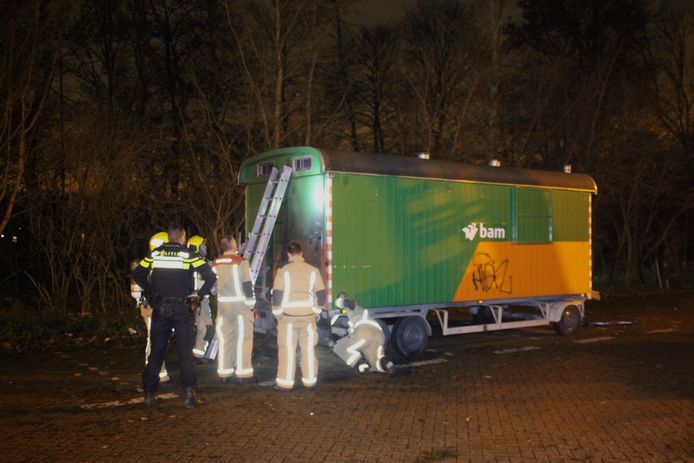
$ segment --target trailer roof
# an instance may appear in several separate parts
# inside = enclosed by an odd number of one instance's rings
[[[313,175],[325,172],[337,172],[422,178],[526,186],[535,186],[597,192],[596,182],[589,175],[508,167],[497,167],[483,166],[451,161],[437,160],[363,152],[353,152],[321,149],[312,147],[288,147],[261,153],[245,160],[239,172],[239,182],[244,183],[253,183],[266,180],[255,172],[258,164],[292,165],[292,159],[308,156],[320,161],[320,165],[315,165],[305,172],[298,172],[294,175]]]
[[[370,153],[358,153],[318,149],[323,157],[325,171],[416,177],[436,179],[445,179],[487,183],[521,185],[552,187],[597,192],[597,186],[593,178],[585,174],[569,173],[508,167],[499,167],[481,166],[451,161],[424,159],[413,157],[398,156]]]

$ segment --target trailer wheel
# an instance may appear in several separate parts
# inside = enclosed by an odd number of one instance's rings
[[[428,342],[428,336],[427,323],[421,316],[407,316],[397,320],[393,327],[391,335],[392,342],[395,348],[402,356],[407,357],[415,356],[424,351]]]
[[[495,323],[494,315],[492,313],[492,309],[488,307],[482,306],[478,306],[475,311],[473,315],[473,322],[476,324],[488,324]]]
[[[562,336],[568,336],[574,333],[579,327],[581,318],[579,310],[574,305],[569,305],[564,308],[559,322],[554,323],[555,330]]]

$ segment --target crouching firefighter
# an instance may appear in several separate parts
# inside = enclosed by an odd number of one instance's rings
[[[309,389],[317,384],[318,362],[315,351],[318,340],[315,317],[320,313],[326,301],[326,292],[324,283],[318,269],[305,262],[299,242],[292,242],[287,246],[288,264],[280,268],[274,280],[272,295],[272,311],[277,320],[278,364],[275,389],[289,391],[293,389],[296,367],[295,363],[297,342],[300,348],[301,354],[300,365],[303,385]]]
[[[131,278],[131,295],[136,301],[137,306],[144,321],[147,332],[147,336],[145,350],[145,367],[151,350],[151,332],[152,308],[149,299],[140,286]],[[150,252],[160,246],[169,239],[166,232],[159,232],[150,238],[149,245]],[[170,378],[167,373],[165,362],[163,362],[159,373],[159,379],[161,383],[169,382]],[[134,260],[131,264],[131,273],[138,265],[138,261]]]
[[[193,347],[193,354],[196,360],[204,363],[206,351],[214,333],[209,295],[204,295],[200,301],[200,305],[195,314],[195,322],[196,332]],[[198,254],[202,259],[206,260],[207,252],[207,246],[206,239],[198,234],[190,238],[187,243],[189,248]],[[202,288],[203,282],[199,272],[195,272],[194,281],[194,289],[197,291]]]
[[[361,307],[352,299],[348,299],[344,293],[340,293],[335,303],[341,314],[348,316],[349,334],[337,341],[333,347],[333,351],[351,367],[360,373],[368,371],[386,372],[391,374],[395,372],[394,364],[385,356],[385,336],[381,325],[369,314],[368,310]]]
[[[139,264],[133,272],[133,278],[151,297],[151,304],[153,308],[151,331],[151,351],[143,375],[144,402],[147,408],[154,408],[155,395],[159,382],[159,372],[167,351],[169,337],[174,329],[179,360],[181,384],[185,391],[185,407],[190,408],[198,407],[204,404],[204,400],[197,395],[192,350],[194,335],[194,316],[189,306],[196,306],[200,297],[208,294],[216,279],[214,272],[206,261],[186,247],[186,232],[180,225],[171,225],[168,231],[168,242],[151,251]],[[200,273],[205,282],[201,289],[194,293],[193,277],[196,271]]]
[[[246,383],[255,381],[252,359],[255,300],[249,262],[237,254],[238,250],[236,240],[228,235],[221,237],[220,244],[224,254],[212,263],[213,269],[217,275],[217,303],[216,334],[219,345],[217,360],[218,364],[217,372],[223,384],[229,383],[235,375],[237,383]]]

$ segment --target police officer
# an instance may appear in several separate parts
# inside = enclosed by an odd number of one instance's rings
[[[195,321],[196,333],[193,348],[193,356],[201,362],[205,361],[205,356],[209,343],[213,336],[213,327],[209,296],[205,295],[200,302],[200,306],[195,315]],[[206,260],[207,252],[207,247],[206,238],[196,235],[187,240],[188,247],[199,254],[201,258]],[[194,281],[194,289],[197,291],[202,287],[203,283],[199,272],[195,272]]]
[[[255,381],[252,358],[255,300],[249,262],[238,255],[237,243],[233,237],[226,235],[219,241],[224,254],[213,262],[213,269],[217,275],[217,301],[216,334],[219,341],[218,364],[217,372],[223,384],[229,383],[235,374],[238,384]]]
[[[393,363],[385,357],[385,336],[382,328],[376,320],[370,315],[368,310],[357,305],[354,300],[346,298],[345,294],[341,293],[335,301],[335,305],[346,312],[348,318],[349,334],[337,341],[333,347],[333,351],[351,367],[360,373],[370,370],[372,371],[394,373],[395,369]]]
[[[146,408],[154,408],[155,392],[159,383],[158,373],[165,357],[171,330],[175,330],[180,367],[181,383],[185,391],[185,406],[189,408],[198,407],[204,404],[204,400],[197,395],[192,352],[192,346],[194,334],[194,319],[189,303],[202,296],[208,294],[216,279],[215,275],[208,264],[198,255],[185,246],[186,240],[185,230],[180,225],[171,225],[168,230],[168,242],[150,252],[148,256],[142,259],[133,273],[133,279],[151,295],[153,308],[151,332],[151,350],[147,364],[143,374],[143,385]],[[201,274],[205,282],[201,289],[194,293],[193,286],[193,275],[196,271]]]
[[[314,387],[317,381],[318,363],[315,350],[318,340],[315,315],[319,314],[326,301],[326,290],[319,270],[305,262],[299,242],[292,242],[287,246],[288,264],[279,269],[274,281],[272,296],[272,311],[277,320],[278,364],[275,389],[289,392],[294,387],[296,347],[298,342],[301,352],[300,365],[303,385],[308,388]]]
[[[143,290],[135,281],[131,279],[131,296],[136,300],[137,306],[140,309],[140,313],[143,318],[147,332],[147,337],[145,349],[145,365],[147,364],[149,355],[151,350],[151,326],[152,308],[148,299]],[[151,237],[149,243],[149,248],[150,252],[163,244],[168,238],[167,232],[159,232]],[[160,383],[168,382],[170,379],[167,372],[165,362],[163,361],[159,376]],[[138,261],[134,260],[131,264],[131,273],[138,265]]]

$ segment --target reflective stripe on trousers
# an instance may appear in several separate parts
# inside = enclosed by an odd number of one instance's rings
[[[316,329],[315,324],[310,324],[307,328],[307,349],[308,351],[305,357],[307,361],[307,368],[306,375],[302,377],[302,382],[304,386],[311,387],[317,382],[317,361],[315,353],[316,335]],[[302,348],[302,357],[303,353],[303,345]],[[304,373],[302,368],[302,374]]]
[[[231,376],[234,372],[234,368],[227,368],[226,361],[226,345],[227,341],[224,336],[223,325],[224,327],[224,318],[220,313],[217,317],[216,332],[219,343],[218,358],[218,365],[217,372],[220,377]]]
[[[296,369],[296,357],[297,343],[301,353],[301,359],[300,363],[302,376],[302,382],[307,388],[316,385],[319,367],[315,352],[315,346],[318,340],[314,316],[310,315],[298,317],[284,316],[278,320],[278,368],[276,381],[278,386],[288,389],[293,388]]]
[[[247,377],[253,375],[253,369],[252,365],[245,365],[244,359],[247,354],[244,349],[244,343],[248,335],[253,333],[246,333],[245,326],[246,320],[242,314],[237,315],[238,331],[236,353],[237,358],[236,360],[237,376],[242,377]]]
[[[278,386],[286,388],[292,388],[294,384],[294,377],[295,367],[294,363],[295,355],[295,347],[293,339],[293,324],[288,322],[278,329],[278,351],[279,357],[278,372],[276,382]]]
[[[238,377],[252,377],[254,372],[252,364],[253,334],[253,313],[243,306],[236,303],[236,306],[228,304],[220,304],[218,307],[217,326],[216,330],[218,339],[220,343],[219,352],[218,373],[220,377],[227,377],[234,374]]]

